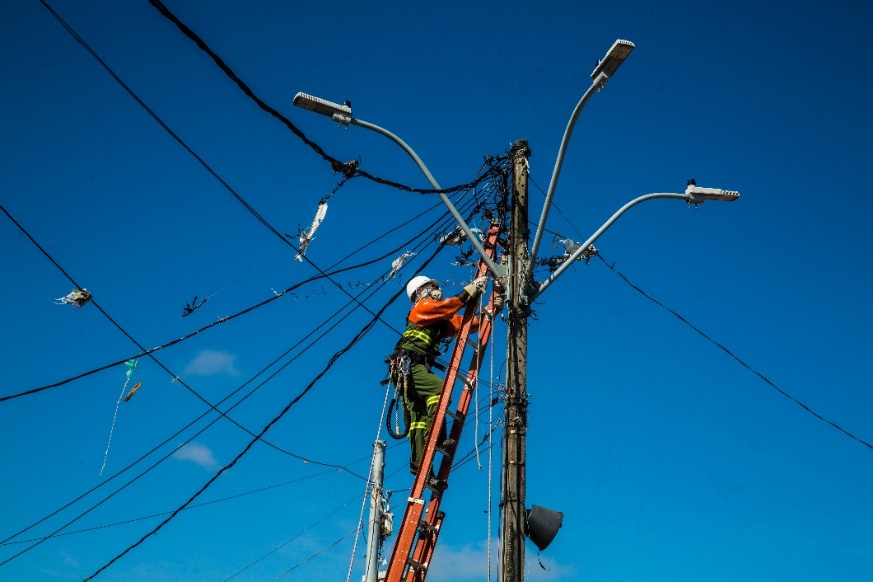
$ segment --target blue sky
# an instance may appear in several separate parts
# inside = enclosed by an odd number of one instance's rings
[[[872,8],[860,2],[542,4],[446,2],[418,7],[401,2],[308,4],[259,0],[244,2],[166,2],[262,99],[338,160],[357,160],[374,176],[420,188],[429,184],[396,144],[358,127],[345,128],[290,105],[298,90],[353,105],[355,116],[393,131],[413,147],[444,187],[471,182],[487,156],[502,155],[517,138],[530,143],[531,218],[538,217],[564,129],[597,61],[618,37],[637,47],[603,91],[593,96],[575,126],[549,219],[549,232],[584,240],[630,198],[652,192],[681,192],[687,181],[741,191],[739,202],[691,207],[669,199],[647,202],[622,217],[597,243],[602,258],[572,268],[541,297],[530,322],[527,502],[564,512],[564,526],[542,555],[528,543],[528,579],[549,581],[722,580],[867,580],[873,568],[871,337],[869,156],[873,123],[873,60],[865,39]],[[265,227],[129,95],[38,1],[0,6],[1,204],[115,322],[144,347],[158,347],[263,301],[318,273]],[[360,308],[319,341],[305,336],[350,300],[327,281],[317,281],[183,341],[140,360],[130,380],[143,383],[135,397],[115,408],[126,379],[123,364],[41,392],[2,401],[0,577],[12,580],[79,580],[99,569],[150,531],[240,453],[252,437],[234,424],[216,417],[185,385],[214,404],[243,386],[231,404],[265,379],[257,373],[292,347],[295,359],[230,413],[239,424],[257,433],[308,385],[373,316]],[[233,580],[360,579],[365,539],[357,534],[373,440],[381,433],[384,364],[409,305],[402,299],[265,434],[268,441],[291,455],[258,443],[178,516],[99,575],[106,580],[223,580],[254,563]],[[239,90],[205,54],[147,2],[66,1],[50,5],[165,124],[280,233],[298,233],[341,179],[320,156]],[[91,304],[81,308],[55,304],[73,285],[3,213],[0,248],[6,307],[0,343],[0,396],[15,395],[121,361],[141,351]],[[397,253],[334,278],[351,294],[369,290],[411,238],[439,220],[438,200],[355,178],[337,190],[306,256],[322,270],[371,242],[343,266]],[[454,472],[443,506],[447,516],[429,580],[488,580],[488,494],[494,495],[490,549],[496,552],[499,445],[489,473],[488,448]],[[400,514],[409,484],[406,443],[389,440],[385,481]],[[498,385],[504,374],[506,323],[500,322],[483,376]],[[424,271],[446,283],[469,281],[471,269],[454,266],[450,248]],[[379,310],[432,250],[430,246],[366,302]],[[488,429],[489,410],[466,428],[460,449],[467,453]],[[610,267],[703,332],[710,340],[627,284]],[[210,299],[187,318],[180,315],[193,297]],[[559,254],[549,233],[542,253]],[[112,478],[164,441],[157,452]]]

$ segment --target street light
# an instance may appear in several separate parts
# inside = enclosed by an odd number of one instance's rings
[[[343,105],[300,92],[294,96],[292,103],[296,106],[324,115],[346,126],[353,124],[378,133],[390,139],[400,146],[416,163],[435,190],[442,189],[419,156],[399,137],[387,130],[378,126],[353,117],[350,102],[346,101]],[[505,274],[505,268],[497,265],[492,261],[473,232],[447,196],[441,192],[437,192],[476,250],[496,278],[501,277]]]
[[[618,39],[607,52],[604,58],[600,60],[591,75],[592,80],[596,80],[601,73],[606,75],[607,77],[611,77],[632,51],[635,46],[632,42],[625,40]]]
[[[540,219],[530,252],[528,265],[520,283],[522,291],[526,294],[526,282],[531,280],[535,261],[543,234],[568,143],[578,117],[581,111],[595,90],[602,88],[606,82],[616,71],[633,49],[635,45],[630,41],[618,39],[610,48],[603,59],[599,61],[591,75],[593,82],[577,104],[572,114],[564,134],[549,185]]]
[[[616,220],[632,207],[645,201],[662,198],[666,198],[684,200],[690,204],[700,205],[707,200],[731,202],[739,198],[740,192],[713,188],[702,188],[697,186],[694,180],[689,180],[685,193],[654,193],[641,196],[632,200],[624,205],[573,253],[533,292],[530,300],[533,301],[585,252]]]

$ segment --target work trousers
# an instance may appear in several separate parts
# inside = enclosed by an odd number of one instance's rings
[[[429,367],[423,364],[412,364],[410,372],[412,383],[407,390],[407,410],[409,414],[409,432],[408,436],[411,448],[410,467],[411,473],[416,474],[420,463],[432,423],[439,401],[443,386],[443,380],[430,371]],[[440,441],[445,440],[446,431],[444,422],[441,428]]]

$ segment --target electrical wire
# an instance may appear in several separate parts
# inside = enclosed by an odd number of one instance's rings
[[[668,307],[634,284],[624,275],[614,268],[614,264],[610,264],[598,254],[598,258],[613,272],[632,288],[657,305],[670,313],[704,338],[720,349],[742,366],[757,376],[780,394],[794,403],[819,420],[829,425],[868,448],[873,449],[873,444],[860,438],[818,413],[802,402],[779,387],[768,378],[745,362],[724,345],[715,340],[674,310]]]
[[[150,349],[141,348],[141,352],[79,374],[63,380],[10,395],[0,396],[0,403],[17,398],[34,394],[50,389],[59,387],[102,371],[123,364],[132,359],[137,359],[158,351],[171,347],[196,336],[203,332],[256,310],[303,286],[323,278],[330,278],[344,272],[364,267],[392,256],[411,242],[405,244],[385,254],[363,263],[327,272],[317,268],[318,274],[305,279],[291,286],[280,292],[276,292],[271,296],[232,315],[223,317],[171,341]],[[7,216],[56,267],[72,282],[72,277],[56,262],[6,209],[1,203],[0,208]],[[387,232],[334,264],[340,264],[364,248],[384,237]],[[439,206],[435,205],[419,215],[416,219]],[[342,285],[334,283],[339,287],[345,292]],[[389,323],[382,321],[386,325],[391,327]],[[443,217],[448,217],[448,212]],[[81,288],[74,282],[77,288]]]
[[[154,448],[148,453],[130,465],[122,471],[114,475],[110,478],[100,484],[61,508],[52,513],[15,534],[6,540],[7,541],[17,536],[45,520],[51,517],[56,514],[60,511],[66,508],[75,503],[101,486],[107,483],[122,473],[126,471],[139,462],[148,456],[167,442],[174,437],[170,437],[170,439],[168,439],[161,444]],[[154,464],[152,465],[139,475],[120,488],[110,495],[66,524],[52,534],[46,538],[51,537],[64,529],[91,511],[103,503],[140,478],[167,458],[172,455],[172,452],[160,459]],[[241,400],[232,406],[229,410],[238,405],[252,394],[278,373],[278,371],[271,376],[265,380],[251,391]],[[174,450],[177,450],[195,438],[215,423],[219,419],[216,418],[187,441]],[[30,550],[41,542],[37,542],[37,543],[3,562],[0,565],[4,564],[9,561],[19,556],[23,553]],[[207,411],[197,419],[181,430],[184,430],[191,426],[192,424],[205,416],[209,412]],[[279,360],[282,356],[269,365],[263,371],[256,374],[255,378]],[[238,389],[234,393],[236,392],[254,379],[254,378],[245,383]],[[290,455],[299,458],[303,458],[297,456],[292,453],[287,453],[286,451],[282,451]],[[437,254],[435,253],[428,262],[433,259]],[[423,236],[421,240],[426,240],[427,236]],[[222,403],[230,397],[229,396],[222,400]],[[175,434],[179,434],[183,431],[180,431]],[[294,358],[299,357],[300,354]],[[396,330],[394,331],[399,334]],[[440,250],[438,248],[437,252]],[[384,281],[384,278],[381,279]],[[322,463],[320,464],[327,465]]]
[[[185,509],[188,510],[228,501],[263,492],[318,477],[334,473],[340,472],[342,468],[335,468],[312,475],[309,475],[296,479],[217,499],[210,501],[191,505]],[[138,517],[116,522],[91,527],[73,531],[61,533],[51,536],[0,543],[0,546],[20,544],[49,539],[49,537],[61,537],[80,534],[102,529],[124,525],[150,519],[164,515],[168,515],[172,511],[166,511],[144,516]]]
[[[347,165],[326,153],[319,145],[312,141],[288,119],[257,96],[215,52],[192,30],[180,20],[159,0],[150,0],[151,4],[167,19],[178,27],[181,32],[191,40],[216,63],[216,64],[243,92],[247,96],[256,103],[258,107],[281,122],[317,154],[330,163],[331,167],[334,171],[348,171],[351,176],[362,176],[377,183],[389,186],[401,190],[423,194],[448,193],[472,189],[487,178],[488,174],[481,176],[472,182],[445,189],[419,189],[371,175],[359,167],[349,170]]]
[[[768,385],[780,394],[819,420],[827,424],[868,448],[873,449],[873,444],[853,434],[817,412],[778,386],[762,373],[753,368],[724,345],[712,338],[677,312],[656,299],[644,290],[630,281],[626,276],[617,270],[598,253],[596,256],[612,271],[632,288],[657,305],[670,313],[704,338],[720,349],[742,366],[757,376]],[[560,214],[580,237],[585,238],[557,206],[553,204]],[[541,192],[541,188],[534,183]]]
[[[223,467],[183,504],[169,516],[153,529],[102,566],[84,580],[92,579],[156,533],[211,486],[224,472],[232,468],[270,428],[274,425],[318,383],[338,359],[344,355],[364,337],[374,327],[376,322],[380,320],[381,315],[403,292],[403,288],[393,295],[372,319],[366,323],[347,345],[335,353],[323,368],[307,386],[284,407],[236,456],[232,461]],[[424,266],[433,260],[442,248],[441,244],[426,262]]]
[[[126,484],[57,530],[45,539],[53,536],[67,527],[112,497],[143,476],[163,461],[170,457],[172,453],[191,441],[202,433],[218,421],[220,417],[217,417],[185,442],[159,460]],[[81,499],[101,486],[109,482],[145,458],[172,439],[171,437],[162,443],[120,472],[107,479],[87,492],[66,505],[10,537],[6,541],[15,537],[47,519]],[[219,404],[229,398],[282,358],[299,345],[321,327],[323,326],[342,311],[342,309],[334,313],[334,314],[309,334],[302,339],[284,354],[275,360],[264,369],[228,396],[223,399]],[[291,362],[288,362],[264,380],[243,398],[228,409],[231,410],[240,404],[251,395],[275,376]],[[37,545],[42,542],[37,542],[36,544],[11,557],[4,562],[0,562],[0,566],[28,551]],[[205,416],[210,411],[206,411],[199,417],[175,434],[177,435]],[[300,356],[316,342],[312,342],[309,346],[291,360],[292,361]],[[293,457],[312,462],[311,460],[286,452]],[[334,328],[339,323],[335,323],[328,331]],[[365,479],[351,472],[349,473],[363,479]],[[321,337],[323,337],[328,332],[324,332]],[[327,466],[324,462],[319,464]],[[426,236],[421,238],[426,241]]]
[[[338,513],[358,498],[357,492],[354,496],[342,505],[329,513],[306,528],[302,530],[297,534],[247,565],[224,580],[224,582],[227,582],[255,565],[298,538],[316,527]]]
[[[355,529],[314,554],[305,559],[277,576],[271,579],[272,582],[281,578],[313,559],[340,543],[349,537],[357,534],[357,530]]]

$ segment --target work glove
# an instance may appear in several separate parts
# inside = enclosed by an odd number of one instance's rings
[[[487,276],[483,276],[478,278],[473,281],[468,285],[464,287],[464,291],[472,298],[477,296],[484,291],[488,280]]]
[[[493,311],[495,315],[501,312],[503,308],[505,300],[503,294],[496,294],[493,299]]]

